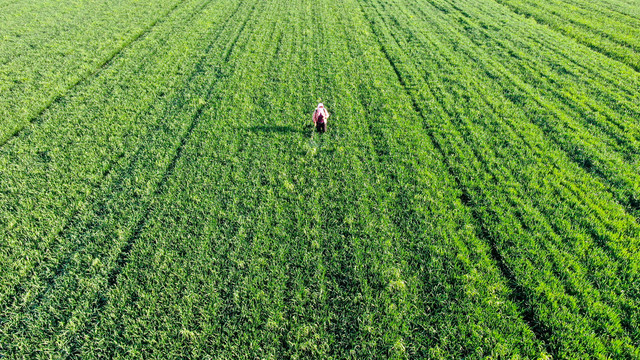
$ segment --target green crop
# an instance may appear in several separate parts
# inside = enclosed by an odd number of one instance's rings
[[[404,359],[508,358],[513,359],[640,358],[640,132],[638,11],[631,0],[543,0],[420,0],[268,1],[246,0],[121,1],[103,2],[0,0],[0,221],[0,358],[179,358]],[[331,111],[326,134],[314,133],[310,116],[319,101]]]

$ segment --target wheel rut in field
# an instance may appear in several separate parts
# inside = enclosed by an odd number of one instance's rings
[[[471,202],[472,197],[456,175],[454,169],[447,160],[448,156],[435,137],[431,128],[422,123],[430,139],[433,146],[438,152],[444,163],[451,177],[462,192],[461,199],[462,204],[469,209],[470,213],[473,215],[476,231],[479,237],[489,244],[492,250],[490,254],[508,285],[510,289],[510,300],[515,304],[522,319],[528,326],[535,336],[550,353],[553,357],[557,353],[549,346],[552,335],[550,331],[540,325],[535,314],[532,310],[532,307],[527,300],[527,290],[519,284],[515,276],[510,270],[498,250],[496,246],[495,240],[486,229]],[[382,40],[381,34],[376,30],[375,23],[363,7],[360,0],[359,0],[360,10],[364,17],[367,21],[372,32],[377,40],[379,47],[387,62],[394,72],[400,85],[411,100],[413,110],[418,114],[420,118],[426,118],[410,88],[407,84],[401,72]]]
[[[84,201],[88,203],[94,202],[93,211],[98,214],[106,213],[107,204],[101,200],[96,200],[96,192],[100,190],[108,176],[118,168],[117,164],[122,158],[139,159],[145,151],[149,151],[146,147],[153,139],[154,135],[162,130],[163,122],[159,121],[154,124],[150,124],[149,130],[141,136],[146,140],[140,141],[136,149],[129,152],[124,151],[117,155],[109,162],[88,196]],[[70,263],[73,256],[84,249],[87,244],[81,243],[76,243],[60,263],[56,265],[52,275],[42,280],[47,286],[29,303],[38,304],[55,285],[56,279],[63,275]],[[207,47],[191,74],[184,84],[188,84],[203,73],[205,59],[211,52],[226,27],[222,26],[217,31],[214,38]],[[54,240],[64,236],[73,228],[77,228],[81,226],[89,227],[89,224],[84,224],[78,217],[81,211],[77,209],[70,214],[60,231],[53,235]],[[187,103],[184,94],[180,94],[171,100],[164,116],[159,116],[158,120],[163,119],[169,114],[179,113]],[[128,177],[123,175],[116,178],[109,187],[111,192],[118,192],[125,191],[123,184]],[[244,3],[239,1],[238,5],[230,15],[226,17],[225,24],[230,22]],[[27,290],[16,284],[16,291],[10,296],[14,299],[22,295]],[[137,162],[132,160],[122,174],[131,174]],[[211,0],[204,3],[193,15],[203,9],[212,2]],[[43,262],[35,263],[34,268],[38,268],[48,265]],[[55,240],[50,246],[57,246]],[[39,306],[35,305],[29,311],[33,310]]]
[[[188,128],[182,136],[173,156],[163,173],[141,217],[137,222],[131,234],[122,246],[118,255],[114,263],[114,267],[108,272],[106,287],[100,291],[102,295],[97,307],[91,310],[95,314],[99,314],[109,301],[106,297],[111,288],[117,285],[119,277],[129,261],[132,250],[135,244],[141,237],[145,227],[153,210],[154,201],[160,197],[165,189],[169,179],[173,174],[180,159],[182,158],[185,146],[192,138],[194,131],[200,124],[203,118],[203,114],[207,107],[206,104],[201,104],[198,108],[193,116]],[[230,77],[233,73],[233,69],[225,71],[218,69],[215,79],[209,86],[205,99],[211,99],[217,84]],[[251,9],[249,14],[244,21],[240,31],[236,35],[225,53],[224,59],[229,59],[232,51],[236,48],[238,41],[246,26],[256,9],[255,3]],[[204,71],[203,67],[206,55],[198,66],[195,73]],[[77,338],[72,341],[72,348],[76,349],[78,345]],[[234,14],[241,8],[242,2],[240,4],[233,14]],[[213,40],[210,50],[215,42]],[[98,324],[94,322],[92,327]]]
[[[29,119],[9,133],[5,137],[0,140],[0,148],[10,141],[10,140],[19,136],[22,131],[30,125],[38,122],[46,111],[66,98],[71,91],[78,86],[89,81],[99,75],[104,70],[110,66],[113,62],[122,52],[136,43],[143,40],[157,25],[166,19],[187,0],[180,0],[169,9],[136,35],[128,40],[123,45],[116,49],[110,54],[93,70],[86,73],[67,87],[59,94],[55,96],[48,102],[34,115]]]
[[[44,301],[52,290],[56,287],[57,279],[66,273],[67,267],[71,265],[72,258],[89,244],[79,242],[75,247],[56,268],[52,276],[45,280],[47,286],[32,300],[22,308],[31,313],[43,305]],[[174,169],[178,160],[182,156],[182,152],[192,133],[202,118],[202,114],[207,104],[202,104],[197,109],[188,128],[181,139],[175,153],[164,172],[152,196],[158,196]],[[128,256],[148,217],[152,200],[149,200],[146,206],[145,214],[137,224],[132,235],[123,246],[121,251],[116,260],[117,267],[108,273],[108,286],[115,285],[117,276],[128,259]],[[144,146],[148,142],[144,140],[131,158],[134,159],[127,168],[122,170],[122,175],[108,188],[116,192],[125,190],[122,185],[131,175],[136,164],[136,159],[141,158],[144,152],[151,151]],[[218,32],[195,67],[189,81],[200,75],[206,70],[207,57],[211,52],[224,30],[224,25]],[[209,99],[216,84],[231,75],[231,71],[222,72],[218,69],[206,95]],[[82,220],[77,219],[78,213],[59,234],[63,234],[75,227],[91,228],[97,224],[81,224]],[[94,207],[94,212],[98,215],[107,209],[106,198]],[[162,131],[163,126],[161,123],[157,123],[153,129],[147,133],[147,140],[152,140],[154,131]],[[242,7],[243,2],[239,2],[235,9],[227,19],[228,24]],[[180,96],[174,100],[179,109],[172,108],[172,112],[178,112],[185,102]],[[232,51],[236,44],[239,36],[237,36],[228,48],[227,53]],[[23,323],[16,326],[28,326]],[[9,329],[9,333],[17,329]],[[250,14],[245,22],[251,17]]]
[[[161,195],[169,178],[173,173],[177,163],[181,158],[185,146],[192,136],[194,129],[200,124],[205,105],[200,105],[193,117],[188,128],[182,137],[173,157],[164,172],[161,179],[153,193],[153,199]],[[126,263],[131,249],[136,240],[140,237],[142,230],[147,222],[149,214],[151,213],[151,204],[148,204],[147,208],[135,227],[130,238],[123,247],[116,262],[118,266],[109,274],[109,288],[117,283],[117,277]],[[240,30],[232,42],[225,55],[225,63],[227,63],[231,53],[236,46],[239,38],[243,32],[246,24],[255,10],[255,5],[254,5],[249,16],[245,20]],[[205,98],[210,99],[217,84],[218,83],[231,76],[231,71],[219,73],[215,80],[210,86]]]
[[[599,182],[609,185],[616,185],[616,178],[612,179],[605,174],[618,169],[609,165],[596,165],[601,163],[597,157],[598,150],[589,149],[579,157],[571,152],[572,143],[567,143],[566,135],[559,134],[552,128],[539,121],[531,121],[552,143],[557,145],[567,156],[569,160],[577,165]],[[526,82],[520,80],[521,76],[515,73],[502,64],[478,62],[478,66],[488,74],[496,72],[505,79],[495,84],[503,89],[514,88],[531,98],[540,108],[548,110],[557,117],[570,118],[566,111],[553,104],[548,104],[541,100],[533,88],[529,87]],[[636,200],[633,196],[633,191],[627,187],[625,194],[621,195],[610,191],[617,203],[626,209],[629,214],[637,219],[639,211]],[[636,150],[633,145],[626,143],[602,124],[593,124],[620,146],[631,146],[631,150]],[[519,137],[524,144],[535,151],[527,140],[511,122],[506,123],[511,128],[514,134]],[[583,110],[575,108],[576,104],[571,104],[563,95],[554,90],[553,94],[561,99],[563,105],[571,107],[573,111],[582,112]],[[464,36],[475,46],[474,50],[482,52],[482,44],[461,32],[460,34]],[[494,104],[485,96],[479,96],[490,109],[499,116]],[[524,69],[530,71],[536,71],[540,77],[551,81],[544,72],[527,65]],[[468,18],[472,17],[455,4],[451,4],[452,9]],[[460,49],[471,62],[476,60],[469,49]],[[510,98],[506,99],[516,107],[521,107],[517,100]],[[511,48],[501,40],[497,43],[507,51]],[[423,18],[428,16],[420,9],[415,9]],[[624,174],[616,174],[617,178],[628,179]],[[625,130],[614,123],[620,132]],[[545,154],[539,154],[540,158],[545,158]],[[624,166],[629,164],[621,160]],[[558,162],[551,158],[552,163]],[[438,4],[432,4],[435,8]],[[444,10],[438,8],[439,12]]]
[[[593,221],[589,221],[585,227],[588,231],[588,233],[594,240],[594,244],[602,249],[605,255],[621,264],[626,264],[630,260],[623,260],[618,252],[617,254],[614,249],[607,244],[607,240],[595,230]],[[498,246],[496,246],[497,237],[489,239],[492,241],[486,243],[491,245],[493,257],[497,264],[501,265],[502,270],[508,270],[508,261],[501,256],[498,259],[497,255],[501,255],[498,251]],[[576,199],[576,203],[580,203],[580,193],[573,190],[572,189],[571,185],[560,184],[559,187],[563,190],[567,190],[571,192],[569,198]],[[561,282],[565,292],[571,296],[575,296],[572,292],[570,282],[566,281]],[[556,262],[551,262],[554,270],[556,278],[563,279],[563,275],[559,275],[561,271],[555,271],[563,266]],[[524,137],[521,137],[516,128],[513,128],[515,136],[520,136],[523,143],[533,150],[537,150],[531,147]],[[551,221],[549,224],[553,230],[558,234],[562,233],[555,223]],[[526,223],[517,212],[514,214],[520,223],[526,228]],[[630,334],[634,333],[627,324],[622,324],[623,328]],[[518,208],[517,204],[509,200],[509,208]],[[513,282],[515,274],[511,271],[511,280],[509,284],[519,285],[519,284]],[[474,218],[481,220],[483,215],[476,211]],[[468,193],[465,195],[467,204],[471,204],[470,198]],[[485,162],[481,160],[485,168],[490,170],[491,166],[490,164],[485,164]],[[482,154],[475,153],[476,158],[480,159],[482,158]],[[607,305],[615,308],[615,304],[607,301]],[[559,169],[555,163],[557,162],[552,159],[551,163],[557,168]],[[481,234],[487,234],[486,229],[478,233]],[[543,158],[547,157],[543,152],[539,156]],[[492,108],[491,104],[488,100],[486,103]],[[554,344],[547,344],[550,346],[557,346],[555,342]],[[448,113],[447,116],[452,116],[456,114]],[[440,103],[441,107],[446,108],[444,104]],[[436,93],[435,95],[436,99],[440,98]],[[593,283],[591,284],[597,287],[597,284]],[[556,353],[561,350],[555,349]],[[517,291],[515,286],[511,287]],[[509,279],[509,275],[504,277]],[[513,84],[517,86],[517,82]],[[535,204],[534,207],[539,208]],[[587,209],[585,213],[589,213]],[[540,214],[544,215],[544,211]],[[530,291],[529,294],[534,295]],[[517,299],[521,301],[521,297]],[[511,124],[508,125],[512,128]],[[483,228],[485,227],[483,222]]]
[[[121,249],[119,254],[115,262],[114,268],[110,272],[108,276],[107,289],[113,287],[117,282],[118,277],[127,263],[131,251],[135,242],[139,239],[152,211],[152,204],[148,204],[144,214],[137,223],[130,237]],[[194,129],[200,122],[204,106],[201,106],[196,113],[193,118],[188,129],[181,139],[180,143],[175,152],[175,153],[163,174],[161,179],[153,193],[153,198],[160,196],[169,178],[173,173],[178,160],[182,157],[184,147],[191,138]]]
[[[579,44],[592,50],[635,71],[636,73],[640,73],[640,65],[637,65],[630,62],[622,56],[613,52],[607,50],[597,45],[588,42],[568,34],[550,21],[534,14],[529,13],[512,5],[500,0],[495,0],[495,2],[504,6],[516,14],[531,19],[541,26],[547,27],[556,33],[574,41]],[[618,46],[626,48],[635,51],[636,47],[619,41],[613,38],[609,35],[601,31],[587,27],[574,21],[568,20],[573,25],[592,33],[596,34]]]

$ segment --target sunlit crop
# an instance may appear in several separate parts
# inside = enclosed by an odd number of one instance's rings
[[[640,137],[639,12],[633,1],[615,0],[326,0],[180,0],[95,2],[0,0],[0,289],[0,359],[62,358],[255,359],[485,358],[512,359],[640,358]],[[314,133],[310,116],[319,101],[331,111],[326,134]]]

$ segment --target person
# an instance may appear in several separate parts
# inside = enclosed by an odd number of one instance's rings
[[[330,115],[324,107],[323,103],[319,103],[313,114],[313,120],[316,130],[320,133],[324,133],[327,128],[327,120]]]

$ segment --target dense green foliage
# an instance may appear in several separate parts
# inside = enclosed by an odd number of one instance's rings
[[[103,2],[0,0],[0,237],[0,358],[435,358],[640,358],[640,41],[640,15],[637,0],[463,0],[351,0],[314,2],[306,0],[171,0]],[[309,118],[319,100],[332,112],[325,135],[312,132]]]
[[[31,122],[38,121],[44,111],[82,81],[89,78],[106,65],[125,48],[152,28],[165,16],[176,9],[179,2],[175,0],[155,0],[142,2],[130,0],[117,1],[6,1],[0,4],[0,39],[2,43],[0,50],[0,111],[0,145]]]

